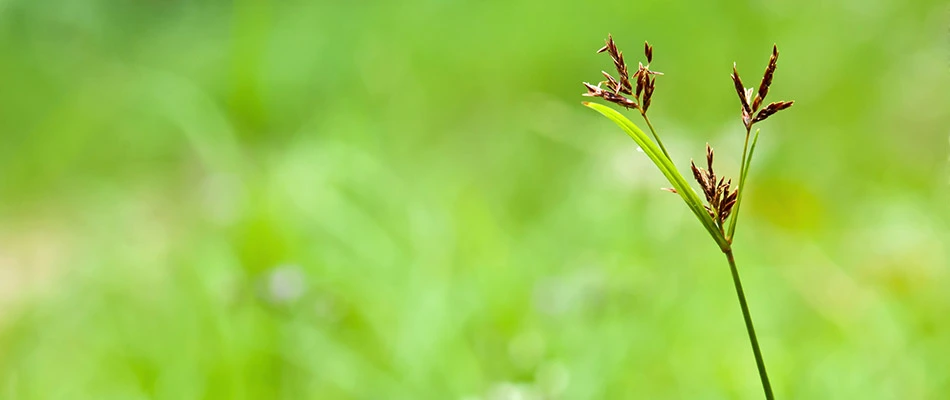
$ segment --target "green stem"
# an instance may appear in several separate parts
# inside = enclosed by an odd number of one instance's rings
[[[753,351],[758,370],[765,394],[767,400],[774,400],[770,383],[755,331],[738,272],[732,250],[731,248],[724,252],[730,265],[733,280],[736,290],[746,327]]]
[[[660,139],[648,117],[646,116],[645,112],[641,112],[642,116],[649,128],[653,136],[660,148],[664,155],[669,159],[671,158],[665,147]]]
[[[735,232],[738,215],[744,188],[745,175],[747,169],[746,167],[749,161],[747,158],[748,149],[751,130],[751,126],[747,127],[740,167],[740,173],[738,185],[738,194],[735,205],[732,212],[732,216],[730,221],[728,230],[725,234],[727,240],[731,243]]]

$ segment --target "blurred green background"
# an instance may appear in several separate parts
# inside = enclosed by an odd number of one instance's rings
[[[950,165],[950,6],[938,1],[747,2],[379,1],[3,0],[0,11],[0,399],[761,399],[762,395],[726,261],[680,200],[657,189],[669,185],[615,125],[580,105],[583,81],[597,81],[611,61],[595,51],[610,32],[635,66],[645,39],[655,46],[654,69],[662,72],[650,114],[682,171],[711,142],[723,173],[735,176],[743,139],[730,74],[733,61],[750,87],[761,77],[773,42],[782,52],[770,100],[795,99],[795,107],[764,122],[737,239],[737,257],[773,384],[780,399],[950,399]]]

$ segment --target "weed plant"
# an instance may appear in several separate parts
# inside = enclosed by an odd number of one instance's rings
[[[753,155],[759,136],[759,129],[752,134],[752,127],[778,112],[792,106],[793,101],[779,101],[763,106],[775,73],[779,53],[777,47],[773,45],[772,53],[758,88],[745,88],[734,64],[731,76],[741,104],[740,114],[745,133],[738,183],[734,188],[732,179],[717,175],[713,168],[714,156],[713,148],[707,143],[706,148],[706,168],[698,167],[691,161],[691,171],[705,198],[704,202],[677,169],[659,135],[647,115],[655,89],[656,77],[663,74],[649,69],[653,59],[653,47],[648,43],[644,43],[644,54],[647,64],[639,63],[636,71],[630,75],[628,66],[612,37],[608,36],[606,43],[597,53],[609,53],[616,70],[617,78],[603,70],[604,80],[595,85],[584,82],[587,92],[584,96],[597,97],[627,109],[637,110],[651,132],[652,140],[635,124],[616,110],[601,104],[586,102],[582,104],[599,112],[617,124],[634,140],[666,177],[672,186],[663,190],[679,194],[722,251],[727,259],[766,398],[770,400],[774,398],[764,362],[738,272],[732,247],[740,208]]]

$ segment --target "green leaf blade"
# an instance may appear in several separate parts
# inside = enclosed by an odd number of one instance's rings
[[[673,163],[651,139],[638,127],[634,123],[612,108],[596,103],[585,102],[584,105],[595,110],[617,124],[629,136],[634,140],[660,170],[680,196],[701,222],[723,251],[729,249],[729,244],[716,226],[703,205],[702,201],[679,172]]]

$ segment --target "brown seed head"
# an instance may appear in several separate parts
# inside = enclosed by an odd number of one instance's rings
[[[699,168],[691,160],[691,168],[694,178],[699,184],[702,190],[707,203],[705,207],[711,216],[720,224],[729,216],[736,201],[737,197],[737,189],[730,190],[732,184],[732,180],[727,180],[723,177],[717,177],[713,170],[714,151],[707,143],[707,152],[706,156],[708,169]]]
[[[732,80],[733,80],[735,89],[740,99],[743,109],[750,113],[751,113],[751,108],[747,100],[746,96],[746,92],[738,73],[735,64],[734,65],[733,72],[731,76]]]
[[[589,92],[583,94],[583,96],[594,97],[599,97],[607,101],[624,107],[629,109],[632,108],[639,109],[639,106],[637,102],[622,95],[608,90],[605,90],[599,87],[586,82],[583,83]]]
[[[621,82],[624,83],[624,87],[630,89],[631,87],[629,80],[629,75],[626,63],[625,63],[622,52],[618,51],[616,53],[612,54],[612,58],[616,67],[617,71],[621,78]]]
[[[711,175],[708,170],[697,167],[691,159],[691,169],[695,179],[700,186],[708,203],[712,205],[715,197],[716,187],[715,175]]]
[[[655,84],[656,78],[649,78],[649,82],[645,89],[643,97],[643,110],[645,114],[650,105],[652,100],[652,96],[654,92],[655,88]]]
[[[589,91],[583,95],[591,97],[599,97],[605,100],[622,106],[626,108],[636,108],[644,114],[652,102],[652,96],[655,90],[655,76],[664,74],[648,69],[653,56],[653,49],[648,42],[644,42],[644,54],[649,62],[645,67],[642,63],[638,63],[637,71],[631,75],[625,62],[622,53],[617,46],[611,35],[609,35],[604,46],[598,49],[598,53],[606,52],[610,55],[617,71],[617,78],[603,70],[602,73],[606,80],[595,86],[588,83],[583,83]],[[623,95],[632,95],[632,99]]]
[[[601,48],[596,52],[598,53],[602,53],[606,51],[610,52],[612,54],[616,51],[616,47],[614,42],[612,38],[612,34],[608,34],[608,38],[606,40],[605,46]]]
[[[628,94],[632,89],[629,79],[629,75],[626,63],[624,61],[622,52],[617,48],[616,44],[611,35],[608,35],[605,46],[598,50],[598,54],[605,51],[609,53],[613,61],[616,69],[619,76],[619,80],[624,90],[621,91]]]
[[[589,83],[583,81],[583,85],[587,88],[588,92],[583,94],[583,96],[594,97],[599,97],[603,91],[599,86],[595,86]]]
[[[742,110],[743,122],[747,128],[751,126],[751,120],[752,110],[748,100],[746,91],[738,74],[735,64],[734,65],[733,72],[731,76],[734,83],[734,87],[742,105]]]
[[[700,186],[705,194],[708,186],[709,186],[707,182],[706,175],[702,169],[696,166],[694,161],[691,159],[691,170],[693,174],[694,178]]]
[[[622,85],[614,78],[610,74],[605,71],[602,71],[603,76],[608,80],[605,82],[614,93],[617,93],[623,90]]]
[[[637,72],[634,75],[634,79],[636,80],[636,84],[635,97],[640,98],[643,88],[647,85],[648,75],[648,70],[644,67],[642,63],[639,63]]]
[[[773,44],[773,51],[769,61],[769,63],[765,71],[756,96],[752,104],[752,108],[753,112],[758,110],[759,107],[765,99],[772,81],[777,65],[778,53],[777,46]]]
[[[757,113],[752,123],[763,121],[773,114],[777,112],[788,108],[793,105],[794,101],[780,101],[771,103]]]
[[[719,220],[723,221],[727,220],[737,200],[738,189],[735,189],[730,192],[728,190],[728,186],[731,185],[731,180],[727,183],[726,190],[726,194],[722,200],[719,209]]]

